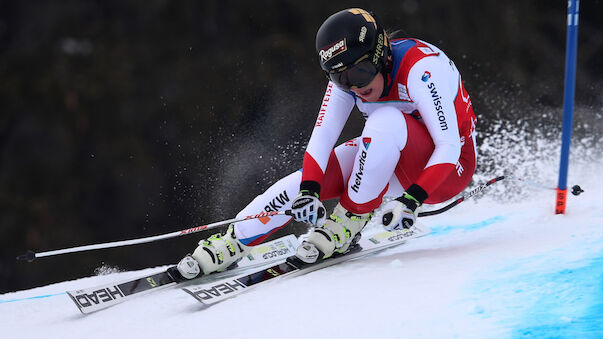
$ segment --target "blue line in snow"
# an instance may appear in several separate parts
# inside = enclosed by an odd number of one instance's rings
[[[473,231],[487,227],[491,225],[505,220],[506,218],[502,216],[495,216],[480,222],[472,224],[464,225],[458,225],[450,226],[452,225],[440,226],[434,226],[430,227],[432,235],[444,235],[449,233],[453,231],[463,230],[464,231]]]
[[[521,318],[521,323],[516,326],[512,334],[512,338],[603,338],[603,255],[589,262],[586,266],[569,269],[564,269],[548,275],[529,274],[520,278],[532,287],[537,286],[542,287],[532,291],[535,295],[531,297],[533,303]],[[520,289],[519,294],[524,291]]]
[[[67,294],[64,292],[60,292],[62,293],[51,294],[45,295],[35,296],[24,298],[14,299],[4,300],[0,300],[0,304],[14,302],[30,300],[45,298],[57,296]]]

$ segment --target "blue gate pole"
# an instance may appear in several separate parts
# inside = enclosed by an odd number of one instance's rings
[[[564,110],[562,130],[562,139],[559,178],[558,183],[557,190],[555,214],[565,214],[567,192],[567,181],[569,161],[570,145],[571,139],[574,105],[575,85],[577,50],[577,39],[579,11],[579,0],[568,0],[568,7],[566,53],[564,95]]]

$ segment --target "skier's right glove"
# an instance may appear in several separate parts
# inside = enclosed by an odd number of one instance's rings
[[[293,201],[291,209],[293,218],[297,221],[307,223],[316,226],[321,226],[326,221],[326,210],[319,198],[319,194],[311,190],[300,190],[299,194]]]

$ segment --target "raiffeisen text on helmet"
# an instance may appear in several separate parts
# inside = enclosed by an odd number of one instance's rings
[[[343,39],[325,47],[321,50],[320,49],[319,54],[321,58],[321,63],[325,63],[334,57],[338,55],[347,50],[346,40],[344,37]]]

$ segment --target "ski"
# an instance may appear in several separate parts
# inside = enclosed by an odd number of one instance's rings
[[[98,286],[66,292],[82,313],[87,314],[98,311],[141,295],[175,285],[181,282],[198,281],[213,281],[254,268],[267,265],[283,259],[295,253],[298,243],[297,238],[293,234],[262,244],[253,247],[252,251],[239,262],[237,266],[227,271],[199,277],[193,280],[179,281],[169,273],[176,267],[172,265],[166,270],[118,283],[110,283]]]
[[[289,277],[304,274],[343,262],[357,258],[389,248],[405,243],[407,240],[420,237],[430,233],[425,226],[414,225],[412,228],[400,231],[384,231],[378,232],[366,239],[362,238],[349,252],[310,264],[304,262],[293,255],[284,260],[270,266],[245,274],[208,283],[204,282],[183,288],[183,290],[207,307],[242,293],[252,288],[280,278]]]

